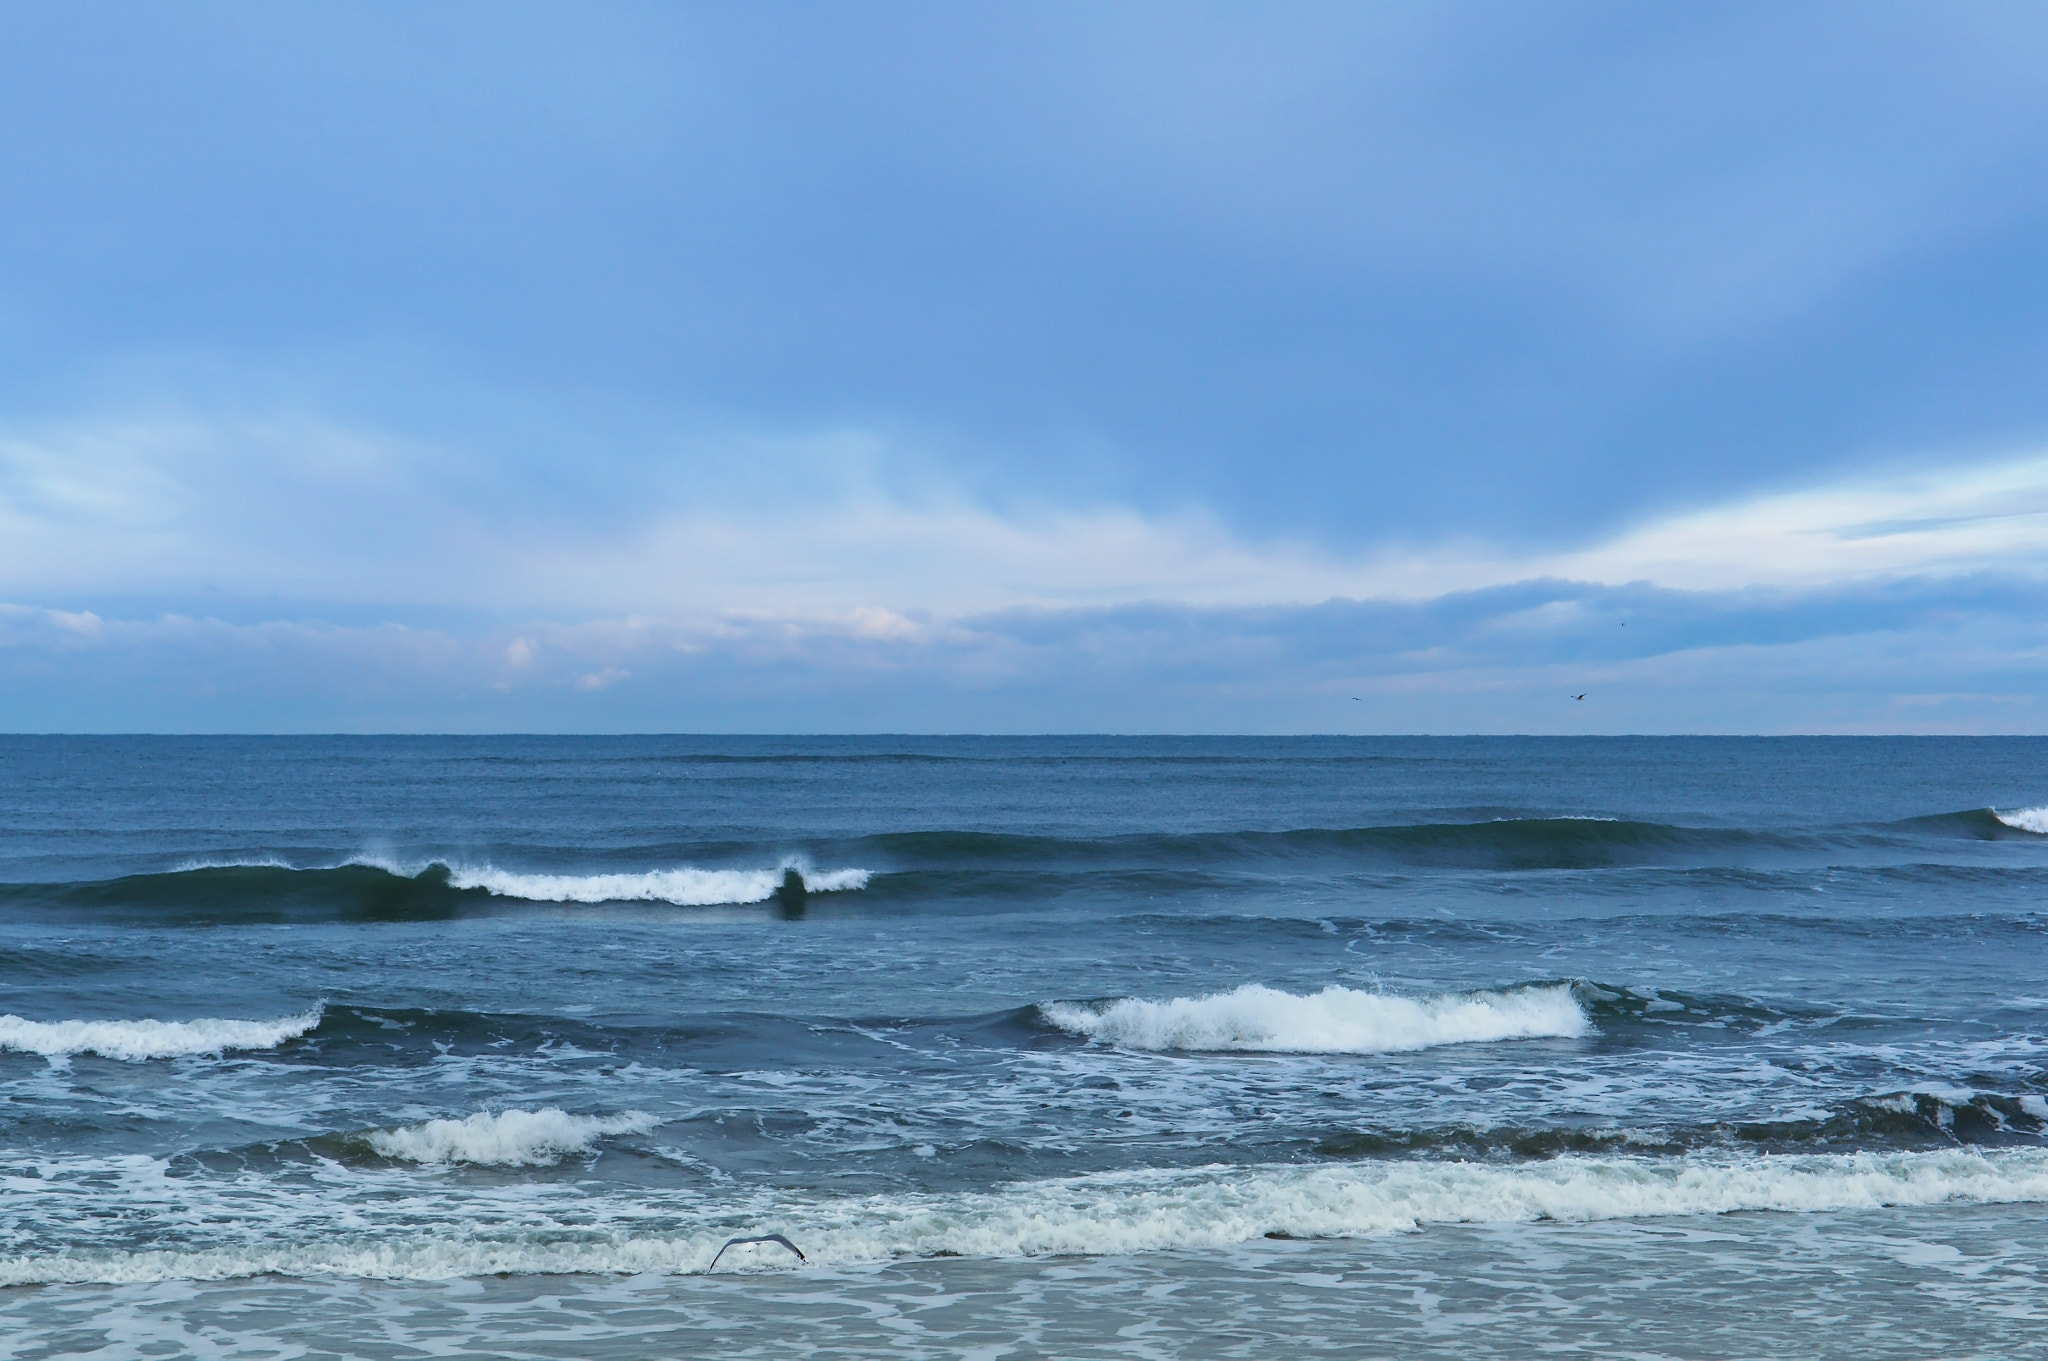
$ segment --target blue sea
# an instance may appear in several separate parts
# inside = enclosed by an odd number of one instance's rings
[[[0,1357],[843,1357],[2010,1357],[2048,1351],[2048,742],[2027,739],[677,738],[0,738]]]

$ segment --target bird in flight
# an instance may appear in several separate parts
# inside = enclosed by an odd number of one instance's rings
[[[734,1237],[721,1247],[705,1271],[707,1275],[716,1268],[719,1259],[725,1251],[737,1245],[764,1243],[773,1243],[781,1245],[797,1255],[800,1261],[808,1262],[805,1256],[797,1246],[786,1237],[777,1232],[763,1235],[748,1237]]]
[[[1582,701],[1587,697],[1585,693],[1579,693],[1570,697],[1576,701]]]

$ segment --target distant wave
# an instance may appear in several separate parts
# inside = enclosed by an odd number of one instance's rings
[[[133,1061],[217,1053],[227,1050],[266,1050],[311,1031],[321,1022],[322,1010],[317,1008],[301,1014],[272,1020],[233,1020],[206,1018],[180,1022],[153,1020],[70,1020],[55,1022],[35,1022],[11,1014],[0,1016],[0,1048],[52,1057],[89,1053],[118,1060]]]
[[[1931,849],[1930,843],[1996,840],[2032,826],[2016,819],[2032,817],[2048,827],[2048,809],[1997,815],[1987,808],[1927,815],[1894,822],[1823,826],[1689,826],[1609,816],[1504,817],[1486,820],[1324,828],[1222,830],[1182,834],[1142,833],[1086,838],[942,830],[884,834],[853,843],[848,849],[886,861],[893,872],[950,869],[1033,871],[1103,867],[1190,870],[1296,863],[1517,871],[1565,870],[1654,865],[1752,864]]]
[[[1345,1159],[1436,1157],[1468,1159],[1546,1159],[1591,1153],[1725,1154],[1738,1150],[1798,1153],[1821,1149],[1877,1153],[1960,1147],[2039,1146],[2048,1141],[2048,1100],[2031,1093],[1981,1092],[1946,1086],[1943,1091],[1908,1090],[1855,1097],[1819,1110],[1774,1119],[1694,1123],[1519,1126],[1505,1123],[1459,1124],[1411,1129],[1369,1127],[1323,1135],[1312,1148],[1318,1157]]]
[[[821,872],[792,861],[772,869],[712,869],[682,868],[642,872],[571,875],[511,872],[492,868],[449,867],[449,884],[456,889],[481,889],[493,895],[530,901],[592,903],[634,901],[659,901],[685,907],[764,902],[775,896],[788,870],[796,870],[810,894],[865,889],[872,874],[859,867]]]
[[[558,903],[644,901],[686,906],[759,903],[775,897],[787,872],[795,870],[809,894],[856,890],[866,887],[872,873],[859,867],[820,871],[795,858],[767,868],[705,869],[690,866],[623,873],[547,874],[441,862],[406,864],[361,858],[331,865],[303,867],[272,859],[193,861],[168,872],[83,883],[0,885],[0,902],[158,912],[175,921],[181,913],[196,919],[280,920],[311,915],[407,920],[453,916],[489,898]]]
[[[649,1133],[660,1121],[640,1111],[605,1117],[571,1115],[556,1107],[529,1111],[513,1109],[494,1113],[480,1112],[459,1120],[437,1119],[418,1125],[368,1133],[363,1140],[383,1157],[428,1164],[460,1163],[505,1166],[550,1166],[569,1154],[587,1152],[597,1140],[608,1135]]]
[[[1185,834],[1144,833],[1097,838],[1072,838],[952,831],[883,834],[871,839],[876,850],[902,864],[934,866],[1021,864],[1031,868],[1094,863],[1188,867],[1262,861],[1330,860],[1427,866],[1511,869],[1581,868],[1683,858],[1710,851],[1782,849],[1805,846],[1805,839],[1767,831],[1693,828],[1603,817],[1563,816],[1338,828],[1220,831]]]
[[[1992,810],[1994,817],[2007,827],[2040,835],[2048,835],[2048,805],[2007,811]]]
[[[1533,1038],[1575,1038],[1588,1033],[1592,1022],[1568,985],[1554,985],[1493,992],[1414,998],[1383,995],[1334,986],[1304,997],[1253,983],[1228,993],[1158,1002],[1127,998],[1102,1007],[1055,1002],[1039,1008],[1048,1022],[1074,1034],[1139,1050],[1244,1051],[1369,1054],[1410,1051],[1450,1044]]]
[[[563,872],[445,859],[406,862],[365,857],[307,866],[272,856],[190,861],[171,871],[96,881],[0,884],[0,905],[146,911],[163,920],[286,920],[311,916],[406,920],[457,916],[494,900],[552,903],[657,902],[689,907],[759,903],[773,899],[792,870],[812,895],[876,888],[893,898],[1042,897],[1050,884],[1077,875],[1178,876],[1352,872],[1394,867],[1495,872],[1544,872],[1654,866],[1752,867],[1906,861],[1924,870],[1952,858],[1949,848],[1972,842],[2027,841],[2048,834],[2048,806],[2007,811],[1979,808],[1878,823],[1834,826],[1695,827],[1603,816],[1508,817],[1479,821],[1279,830],[1255,829],[1069,837],[939,829],[820,841],[791,856],[759,844],[709,843],[646,848],[653,868]],[[1982,872],[1974,862],[1955,871]]]
[[[380,1199],[276,1188],[277,1203],[223,1199],[203,1181],[179,1182],[179,1208],[200,1224],[216,1210],[237,1226],[234,1241],[144,1250],[71,1248],[0,1256],[0,1284],[230,1279],[264,1274],[428,1280],[503,1274],[701,1273],[729,1235],[773,1228],[799,1243],[814,1267],[939,1257],[1002,1258],[1214,1249],[1257,1240],[1371,1237],[1448,1224],[1591,1221],[1751,1212],[1808,1213],[1961,1203],[2048,1202],[2048,1151],[2028,1149],[1672,1158],[1606,1155],[1517,1164],[1470,1161],[1415,1161],[1110,1173],[1015,1184],[990,1192],[889,1194],[803,1202],[783,1192],[705,1203],[646,1191],[594,1196],[580,1187],[527,1186],[517,1195],[489,1198],[414,1188],[381,1219]],[[787,1270],[795,1265],[786,1253],[729,1252],[720,1271]],[[78,1168],[99,1183],[128,1176],[158,1195],[161,1165],[107,1167]],[[290,1234],[246,1236],[266,1212]],[[66,1170],[51,1165],[44,1175],[65,1182]]]

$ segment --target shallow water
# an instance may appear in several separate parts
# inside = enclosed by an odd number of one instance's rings
[[[679,1350],[1144,1356],[1376,1350],[1409,1354],[2008,1355],[2039,1338],[2040,1205],[2048,1202],[2047,743],[2012,739],[54,739],[0,738],[0,1233],[0,1355],[613,1355]],[[726,1237],[776,1230],[806,1251],[745,1246],[700,1275]]]

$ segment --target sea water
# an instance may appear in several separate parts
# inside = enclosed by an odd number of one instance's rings
[[[2013,1356],[2048,1351],[2048,742],[2020,739],[200,738],[0,738],[0,1357],[807,1356]]]

